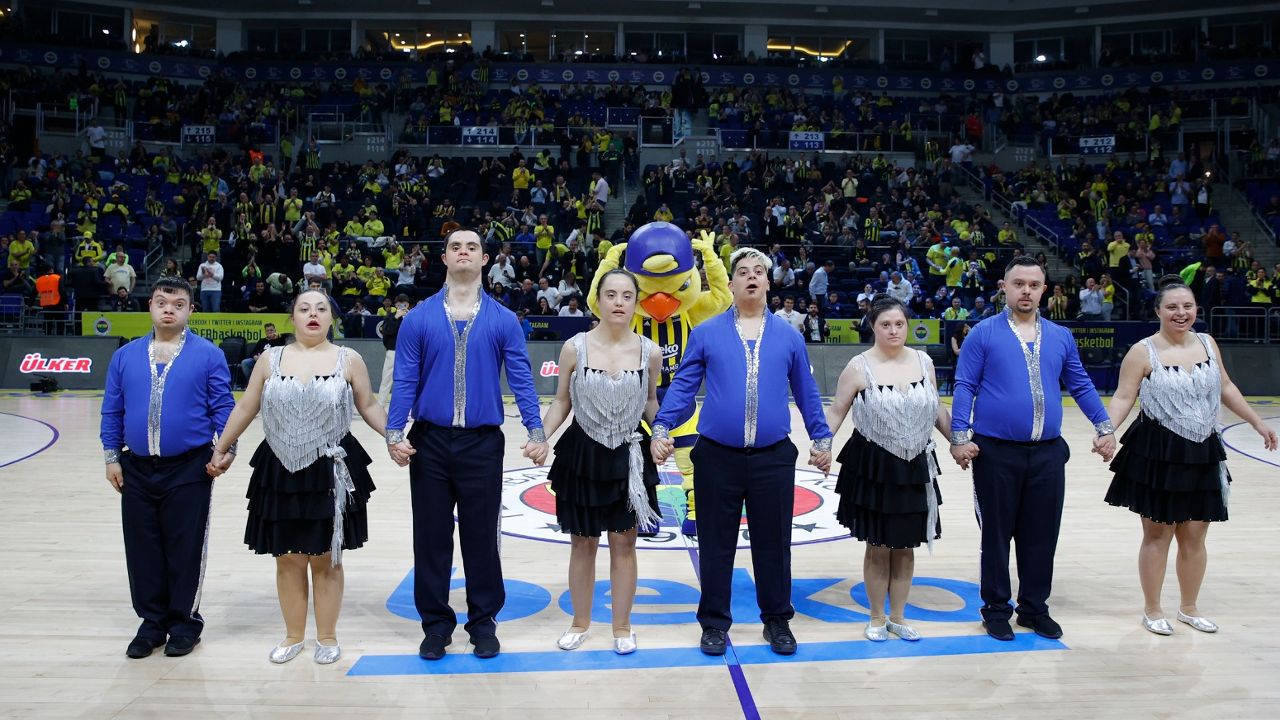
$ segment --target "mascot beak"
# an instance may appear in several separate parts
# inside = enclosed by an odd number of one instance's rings
[[[640,302],[642,308],[655,321],[662,322],[672,316],[680,307],[681,301],[670,294],[659,292],[651,295]]]

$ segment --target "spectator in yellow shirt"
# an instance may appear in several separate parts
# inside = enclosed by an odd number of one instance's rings
[[[210,217],[205,227],[201,229],[200,234],[202,241],[202,249],[205,254],[220,252],[220,246],[223,234],[221,230],[216,226],[215,218]]]
[[[666,204],[665,202],[654,212],[653,219],[656,221],[666,222],[670,223],[673,219],[673,214]]]

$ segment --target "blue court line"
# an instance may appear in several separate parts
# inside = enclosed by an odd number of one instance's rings
[[[0,464],[0,468],[6,467],[10,466],[39,454],[55,444],[60,439],[60,434],[58,430],[54,425],[39,419],[13,413],[2,412],[0,415],[6,415],[21,418],[35,422],[49,428],[52,433],[52,438],[43,446],[21,457],[6,463]]]
[[[1242,421],[1225,427],[1221,432],[1222,441],[1226,447],[1244,456],[1262,463],[1276,467],[1280,467],[1280,463],[1250,454],[1233,445],[1226,440],[1227,432],[1237,427],[1248,424]],[[1276,417],[1267,417],[1261,419],[1268,421],[1280,419],[1280,415]]]
[[[732,683],[744,714],[744,720],[762,720],[738,658],[737,649],[730,638],[726,635],[726,650],[723,660],[729,671]],[[700,560],[697,545],[685,538],[695,577],[701,582],[700,569]]]
[[[509,652],[487,660],[478,659],[468,652],[449,654],[439,661],[424,660],[416,655],[369,655],[361,657],[348,672],[348,676],[455,675],[494,673],[565,672],[601,670],[625,670],[723,666],[725,659],[705,655],[696,647],[642,649],[631,655],[619,656],[610,650]],[[766,644],[734,647],[737,662],[733,666],[741,673],[741,667],[785,663],[828,662],[910,657],[930,657],[1068,649],[1061,641],[1044,639],[1032,633],[1018,633],[1012,642],[997,641],[986,634],[929,638],[916,642],[894,640],[878,643],[863,640],[808,643],[801,643],[795,656],[775,655]],[[748,689],[743,708],[746,717],[759,716]]]

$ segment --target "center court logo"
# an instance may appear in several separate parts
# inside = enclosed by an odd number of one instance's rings
[[[561,532],[556,517],[555,497],[549,480],[547,466],[505,471],[503,475],[503,508],[500,528],[505,535],[526,539],[567,544],[569,540],[568,535]],[[834,476],[824,477],[820,472],[797,469],[792,527],[792,544],[799,545],[831,541],[848,537],[848,531],[837,523],[834,517],[839,498],[834,491],[836,480]],[[680,527],[687,514],[685,494],[680,485],[682,478],[671,463],[658,469],[661,482],[657,492],[663,518],[655,536],[638,538],[638,549],[685,550],[686,546],[680,534]],[[738,548],[749,548],[749,528],[744,514],[741,523]],[[608,545],[606,535],[601,543]]]

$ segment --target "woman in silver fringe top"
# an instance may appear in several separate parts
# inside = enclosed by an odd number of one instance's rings
[[[1218,625],[1201,616],[1196,602],[1207,564],[1206,536],[1210,522],[1227,520],[1230,477],[1225,464],[1226,454],[1218,429],[1218,414],[1223,403],[1258,432],[1268,450],[1276,450],[1277,435],[1248,405],[1219,362],[1216,344],[1209,335],[1192,332],[1197,312],[1196,297],[1180,277],[1170,275],[1160,280],[1154,306],[1161,326],[1158,333],[1133,345],[1122,362],[1118,386],[1109,406],[1110,421],[1118,429],[1140,398],[1140,414],[1122,438],[1122,447],[1110,466],[1115,476],[1104,498],[1110,504],[1127,508],[1141,516],[1143,538],[1139,553],[1139,574],[1144,596],[1143,627],[1158,635],[1171,635],[1174,630],[1162,611],[1161,594],[1171,542],[1178,539],[1177,572],[1181,597],[1177,620],[1205,633],[1217,632]]]
[[[602,316],[596,328],[576,336],[561,349],[558,392],[542,423],[549,438],[565,421],[571,410],[575,417],[555,446],[555,458],[549,473],[560,531],[571,535],[569,580],[574,622],[556,643],[562,650],[573,650],[584,644],[591,621],[595,579],[595,559],[601,533],[608,532],[614,652],[627,655],[637,649],[636,637],[630,626],[630,613],[637,585],[636,541],[638,527],[655,528],[661,518],[656,492],[659,474],[651,457],[648,438],[640,431],[642,418],[651,423],[658,408],[656,385],[661,359],[654,342],[630,330],[638,292],[635,277],[620,269],[607,272],[597,285],[597,301]]]
[[[358,353],[327,341],[333,313],[324,292],[306,291],[296,298],[291,312],[297,342],[269,350],[267,361],[258,363],[217,444],[210,472],[224,472],[233,459],[221,452],[237,440],[260,410],[265,438],[250,462],[254,469],[248,485],[248,518],[244,540],[256,553],[276,556],[278,594],[287,636],[268,656],[273,663],[289,662],[303,650],[308,611],[308,569],[315,603],[316,663],[333,664],[342,654],[335,634],[344,587],[342,551],[360,547],[369,538],[365,507],[374,486],[368,470],[371,459],[350,433],[352,410],[358,411],[372,429],[385,435],[386,414],[372,391],[367,369]]]
[[[835,491],[840,495],[836,519],[866,545],[863,567],[871,620],[864,631],[867,639],[881,643],[892,633],[907,641],[920,640],[920,634],[905,622],[904,613],[914,571],[914,548],[940,537],[938,469],[931,437],[934,427],[945,435],[951,424],[950,410],[939,402],[933,365],[927,354],[905,346],[910,330],[905,306],[896,298],[881,296],[873,302],[867,317],[874,331],[875,347],[851,359],[839,378],[836,394],[827,412],[827,423],[835,433],[849,412],[854,424],[854,433],[839,455],[840,469]],[[887,594],[890,610],[887,620],[883,612]]]

